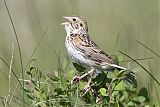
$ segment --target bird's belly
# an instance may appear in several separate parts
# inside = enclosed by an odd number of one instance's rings
[[[83,66],[87,68],[91,68],[89,67],[94,66],[94,62],[88,59],[87,59],[82,55],[85,55],[81,52],[75,49],[73,45],[68,43],[65,44],[65,45],[67,49],[69,56],[71,57],[74,62],[78,63]]]

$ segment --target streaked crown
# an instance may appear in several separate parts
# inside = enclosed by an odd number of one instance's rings
[[[66,28],[67,33],[76,32],[76,31],[81,32],[88,33],[88,28],[87,23],[82,17],[78,16],[66,16],[63,18],[67,19],[67,22],[62,23],[62,25],[65,25],[65,30]]]

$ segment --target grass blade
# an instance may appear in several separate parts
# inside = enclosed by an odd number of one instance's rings
[[[22,89],[22,85],[19,80],[19,79],[13,70],[12,68],[11,71],[17,80],[21,87]],[[8,68],[10,68],[9,64],[1,57],[0,58]]]
[[[53,51],[57,59],[58,63],[58,67],[59,75],[61,79],[62,86],[66,88],[66,84],[67,84],[65,80],[64,74],[64,70],[62,64],[61,65],[60,55],[60,51],[58,55],[57,52],[55,50]]]
[[[134,59],[134,60],[139,61],[146,60],[154,58],[155,57],[145,57],[147,58],[142,58]],[[121,62],[125,63],[123,62],[128,62],[133,61],[133,60],[126,60]]]
[[[153,86],[155,90],[156,95],[158,102],[158,106],[160,102],[160,100],[159,96],[158,91],[154,82],[150,84],[153,84]],[[152,74],[152,71],[150,63],[148,61],[149,68]]]
[[[8,91],[8,96],[7,94],[6,99],[4,105],[5,103],[5,107],[7,107],[7,104],[11,105],[10,104],[9,102],[8,104],[8,102],[10,95],[9,94],[11,91],[11,71],[13,64],[13,60],[14,56],[13,58],[14,54],[14,46],[12,42],[12,52],[10,64],[9,73],[9,77],[8,78],[9,82]]]
[[[6,2],[6,0],[4,0],[4,2],[8,15],[13,29],[17,43],[19,52],[20,61],[21,67],[22,78],[24,81],[24,75],[23,68],[23,64],[21,50],[20,45],[18,37],[15,26],[14,25],[10,12]],[[22,84],[23,90],[24,88],[24,82],[23,80]],[[23,92],[23,100],[25,100],[24,97],[24,89]],[[25,103],[23,103],[23,106],[25,106]]]
[[[140,41],[136,40],[137,42],[147,49],[153,53],[157,56],[160,57],[160,55],[155,52],[151,49],[142,43]]]
[[[128,55],[121,51],[119,51],[120,53],[126,56],[132,60],[137,64],[143,69],[145,70],[143,71],[145,71],[156,81],[159,86],[160,86],[160,83],[149,71],[138,62],[134,59]]]
[[[35,48],[32,53],[32,54],[30,58],[32,59],[33,56],[37,50],[39,46],[46,34],[48,30],[48,27],[43,34],[43,35]],[[28,61],[25,67],[25,70],[28,65],[29,65],[30,61]]]
[[[10,95],[11,96],[15,98],[15,99],[24,103],[28,105],[29,106],[31,106],[31,103],[25,102],[24,101],[24,100],[16,96],[11,93],[9,93]]]

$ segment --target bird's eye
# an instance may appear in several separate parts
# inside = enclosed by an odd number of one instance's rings
[[[80,23],[80,26],[83,27],[83,25],[84,24]]]
[[[73,17],[73,21],[76,21],[75,17],[74,19]]]

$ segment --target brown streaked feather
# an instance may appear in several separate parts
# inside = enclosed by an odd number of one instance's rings
[[[72,38],[71,44],[72,43],[78,51],[82,52],[84,57],[87,59],[89,59],[95,61],[95,63],[99,64],[107,62],[106,63],[114,64],[113,60],[103,51],[96,45],[94,41],[91,40],[89,36],[85,34],[85,35],[82,36],[78,34],[77,33],[75,37],[75,33],[74,36],[70,37]],[[88,38],[90,39],[85,39]]]

